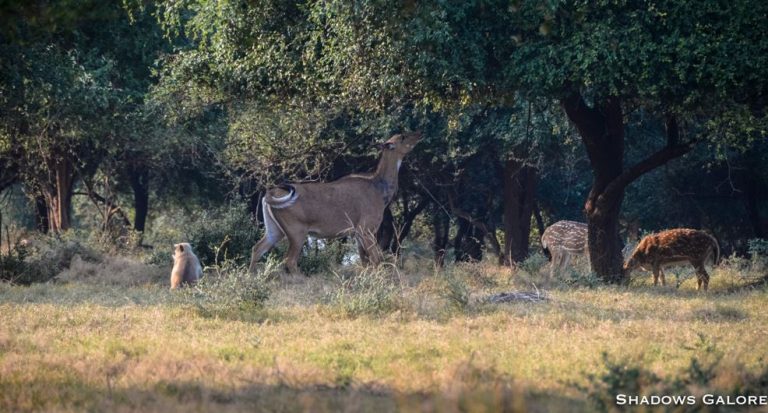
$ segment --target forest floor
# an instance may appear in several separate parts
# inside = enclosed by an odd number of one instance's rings
[[[703,395],[767,394],[768,287],[724,265],[714,270],[708,294],[695,292],[695,280],[687,277],[679,288],[673,275],[667,287],[648,285],[650,275],[638,275],[629,286],[592,285],[589,277],[547,284],[543,269],[516,272],[486,264],[452,266],[446,273],[435,273],[425,261],[407,261],[404,267],[350,275],[327,273],[300,279],[266,281],[263,306],[240,299],[215,299],[188,291],[167,291],[167,280],[129,286],[92,277],[23,287],[0,283],[0,411],[275,411],[356,411],[377,412],[402,411],[570,411],[615,410],[616,394],[694,395],[701,409]],[[483,298],[498,292],[538,290],[547,292],[547,300],[491,304]],[[743,412],[741,407],[721,407]]]

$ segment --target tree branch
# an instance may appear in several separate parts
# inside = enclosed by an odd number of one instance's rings
[[[453,198],[449,193],[448,197],[449,205],[452,214],[467,221],[473,226],[481,230],[488,238],[494,252],[499,258],[503,257],[501,246],[496,237],[495,231],[491,231],[485,223],[474,218],[470,214],[454,205]]]
[[[598,204],[613,198],[622,191],[632,182],[644,174],[666,163],[671,160],[682,156],[692,150],[696,141],[672,146],[667,146],[625,171],[613,180],[609,184],[598,198]]]

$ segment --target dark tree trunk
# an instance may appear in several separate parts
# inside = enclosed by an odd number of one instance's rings
[[[469,262],[477,262],[481,260],[483,255],[482,242],[484,240],[486,233],[464,218],[458,218],[458,229],[454,241],[454,249],[456,261]]]
[[[593,107],[588,106],[580,94],[574,93],[560,101],[567,115],[577,128],[590,160],[593,173],[592,187],[586,201],[584,210],[588,225],[588,250],[593,271],[605,281],[613,283],[621,282],[625,279],[622,267],[622,244],[619,232],[619,213],[626,186],[645,173],[675,158],[683,155],[692,149],[692,143],[680,143],[677,123],[675,117],[670,115],[666,117],[667,135],[667,146],[625,171],[623,167],[624,151],[624,132],[625,127],[620,99],[615,97],[598,99]]]
[[[379,247],[383,251],[391,251],[395,242],[395,231],[394,218],[390,208],[388,205],[384,211],[383,218],[376,235]]]
[[[138,167],[131,165],[128,172],[130,184],[132,188],[134,196],[134,208],[135,212],[134,225],[134,231],[144,232],[149,209],[149,171],[145,168]]]
[[[38,230],[42,233],[47,234],[49,231],[49,214],[47,205],[44,196],[35,196],[35,216],[36,226]]]
[[[434,235],[433,248],[435,264],[439,267],[443,267],[449,239],[450,222],[449,217],[439,210],[434,212],[433,221]]]
[[[66,231],[71,228],[71,204],[75,175],[74,165],[72,160],[66,157],[62,157],[49,163],[49,170],[54,182],[49,182],[44,191],[44,195],[48,211],[48,222],[49,230],[58,234]]]
[[[415,220],[430,203],[429,199],[425,197],[418,203],[414,209],[404,211],[403,224],[399,231],[395,231],[394,238],[391,248],[391,252],[396,255],[399,255],[402,244],[407,237],[409,235]]]
[[[521,262],[528,256],[531,218],[535,201],[535,196],[538,177],[536,169],[511,159],[505,162],[503,181],[504,187],[504,221],[505,239],[503,260],[505,265],[509,265],[513,262]]]
[[[759,198],[761,191],[759,187],[761,185],[754,176],[748,176],[745,193],[745,200],[750,222],[756,237],[759,238],[768,238],[768,234],[764,226],[764,221],[760,218]]]

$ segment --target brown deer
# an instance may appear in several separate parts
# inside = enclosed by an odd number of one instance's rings
[[[268,190],[262,201],[262,214],[265,227],[265,236],[253,247],[250,269],[254,273],[257,261],[278,242],[286,237],[290,243],[286,258],[286,269],[291,273],[298,273],[297,263],[303,244],[309,234],[322,238],[335,238],[353,234],[358,242],[358,251],[363,262],[378,264],[382,258],[376,242],[375,234],[383,218],[384,209],[394,196],[398,186],[398,172],[403,159],[421,139],[421,133],[404,133],[395,135],[380,145],[381,155],[376,171],[366,174],[352,174],[331,182],[285,184]]]
[[[551,257],[550,278],[568,266],[572,254],[584,254],[586,250],[587,238],[587,224],[579,222],[563,220],[557,222],[546,228],[541,239],[542,247],[550,252]]]
[[[713,265],[718,262],[720,253],[719,245],[715,238],[703,231],[683,228],[667,230],[662,232],[644,237],[637,246],[623,267],[625,272],[631,271],[639,267],[646,271],[653,270],[653,284],[657,285],[660,277],[661,284],[665,286],[665,276],[663,270],[664,266],[689,262],[697,271],[697,289],[706,291],[708,288],[709,276],[704,267],[705,262],[708,258],[713,257]]]

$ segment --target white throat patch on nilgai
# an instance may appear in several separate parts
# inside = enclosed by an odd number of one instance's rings
[[[288,238],[289,248],[286,258],[287,269],[291,272],[298,272],[297,263],[301,248],[309,234],[322,238],[334,238],[347,235],[354,235],[358,242],[358,250],[363,261],[377,264],[381,258],[374,236],[382,220],[384,210],[396,193],[398,186],[398,173],[404,157],[421,139],[420,133],[404,133],[393,136],[387,141],[379,145],[382,153],[376,170],[366,174],[352,174],[331,182],[285,184],[268,190],[262,201],[262,215],[265,226],[265,236],[252,248],[251,271],[255,271],[256,264],[264,254],[283,238]]]

